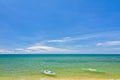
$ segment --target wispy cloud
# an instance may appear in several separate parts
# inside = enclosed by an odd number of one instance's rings
[[[18,48],[13,51],[16,53],[73,53],[77,52],[77,50],[73,50],[61,48],[53,47],[49,46],[37,45],[32,45],[34,46],[30,46],[25,48]]]
[[[105,41],[107,42],[102,42],[95,44],[98,46],[111,46],[120,45],[120,41]]]
[[[46,41],[49,42],[56,42],[57,43],[58,42],[59,43],[72,41],[81,40],[86,40],[92,38],[99,37],[101,35],[97,34],[90,35],[92,34],[88,35],[84,35],[77,37],[66,37],[62,39],[50,40]]]
[[[58,43],[66,42],[73,41],[82,40],[86,40],[96,38],[107,38],[116,37],[117,36],[118,37],[120,33],[117,31],[113,31],[109,32],[103,32],[99,33],[87,34],[80,35],[76,37],[65,37],[61,39],[60,39],[47,40],[47,42],[52,42],[55,43],[53,42]]]
[[[94,46],[95,41],[94,43],[90,42],[86,41],[87,40],[98,38],[102,38],[101,39],[108,37],[106,36],[112,37],[110,36],[106,33],[107,34],[101,33],[98,34],[90,34],[82,35],[78,37],[65,37],[61,39],[46,40],[40,41],[42,42],[37,42],[37,41],[31,44],[27,44],[26,46],[28,47],[23,46],[25,47],[22,46],[19,48],[9,50],[5,49],[0,49],[0,53],[27,53],[31,54],[38,53],[97,53],[101,52],[102,53],[107,52],[105,53],[110,52],[112,51],[110,50],[117,51],[119,50],[120,41],[119,40],[113,41],[99,42],[95,45]],[[107,48],[99,47],[100,48],[96,47],[97,46],[116,46],[119,48],[111,49],[115,47],[108,48],[110,49]],[[71,41],[78,41],[77,44],[72,43]],[[83,40],[85,42],[83,46],[82,42],[79,40]],[[65,43],[64,45],[64,42],[71,42],[67,44]],[[59,43],[57,46],[56,43]]]
[[[12,51],[10,50],[4,49],[0,49],[0,53],[12,53]]]
[[[66,38],[55,40],[49,40],[46,42],[60,42],[58,43],[70,41],[71,37],[64,37]]]

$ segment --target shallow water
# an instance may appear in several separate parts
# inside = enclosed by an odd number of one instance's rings
[[[50,54],[52,55],[47,54],[43,55],[44,54],[34,55],[25,55],[21,54],[23,55],[0,55],[0,77],[15,76],[36,76],[38,75],[42,77],[47,75],[41,74],[40,70],[45,69],[51,70],[56,72],[57,74],[56,78],[57,77],[59,78],[64,77],[71,77],[82,78],[80,77],[87,78],[120,78],[120,55],[112,54],[103,55],[103,54],[96,55],[96,54],[62,54]],[[107,72],[105,73],[101,73],[87,72],[80,70],[83,68],[94,68],[104,70]]]

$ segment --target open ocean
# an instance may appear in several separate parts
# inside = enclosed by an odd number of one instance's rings
[[[86,78],[84,77],[91,78],[120,78],[120,54],[11,54],[13,55],[7,54],[1,54],[0,57],[0,77],[15,76],[28,76],[37,75],[43,77],[47,76],[43,74],[41,74],[40,70],[44,69],[51,70],[57,73],[57,77],[73,77],[82,78],[80,77]],[[94,68],[104,70],[107,72],[105,73],[99,73],[87,72],[80,70],[83,68]]]

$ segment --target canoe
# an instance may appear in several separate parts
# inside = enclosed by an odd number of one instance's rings
[[[82,70],[87,71],[93,72],[104,73],[106,71],[97,69],[87,68],[82,68]]]
[[[42,73],[48,75],[52,75],[50,76],[55,75],[56,75],[56,73],[52,71],[48,70],[41,70]]]

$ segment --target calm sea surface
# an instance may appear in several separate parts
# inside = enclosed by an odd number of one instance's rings
[[[56,72],[58,77],[72,77],[70,76],[77,77],[84,77],[97,78],[101,77],[106,78],[120,78],[120,54],[26,54],[28,55],[23,54],[15,55],[6,54],[4,55],[0,55],[0,76],[25,76],[38,75],[42,76],[44,74],[41,74],[40,70],[45,69],[51,70]],[[99,73],[87,72],[80,70],[83,68],[94,68],[104,70],[107,72],[105,73]]]

